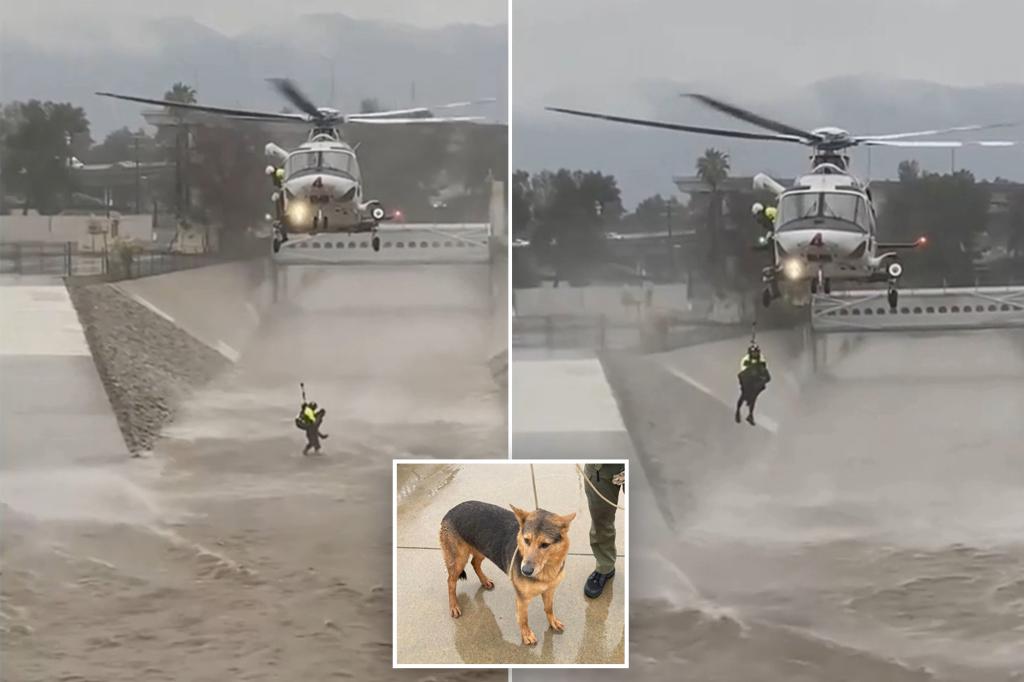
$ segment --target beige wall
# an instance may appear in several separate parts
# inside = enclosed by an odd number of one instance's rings
[[[24,215],[0,215],[0,242],[75,242],[83,249],[90,249],[95,242],[95,249],[101,250],[103,241],[102,235],[89,235],[89,222],[106,225],[107,221],[106,215],[92,216],[59,216]],[[124,238],[145,242],[152,241],[152,215],[121,215],[117,217],[119,235]],[[112,236],[108,232],[108,239]]]

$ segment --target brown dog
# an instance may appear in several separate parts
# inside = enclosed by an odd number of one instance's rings
[[[469,501],[455,506],[446,514],[441,523],[439,536],[448,576],[449,605],[451,616],[456,619],[461,615],[456,596],[457,580],[466,578],[465,566],[472,556],[472,566],[485,589],[493,589],[494,584],[482,571],[483,558],[488,558],[510,577],[516,593],[516,613],[523,644],[534,645],[538,640],[528,624],[528,604],[538,595],[542,596],[549,626],[560,633],[565,627],[553,614],[553,593],[564,577],[565,561],[569,551],[568,529],[576,513],[560,516],[541,509],[530,512],[511,506],[512,511],[485,502]]]

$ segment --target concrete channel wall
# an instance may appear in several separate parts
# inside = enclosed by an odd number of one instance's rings
[[[114,285],[120,291],[232,361],[236,361],[261,324],[265,312],[273,302],[274,292],[273,266],[266,258],[252,261],[235,262],[121,282]]]

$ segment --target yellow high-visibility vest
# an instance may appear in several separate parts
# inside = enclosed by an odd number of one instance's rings
[[[305,419],[312,423],[316,421],[316,415],[312,408],[308,407],[304,408],[303,415]]]
[[[749,353],[742,358],[741,364],[741,371],[747,369],[752,363]],[[766,364],[766,359],[763,353],[762,353],[758,361],[761,364]]]

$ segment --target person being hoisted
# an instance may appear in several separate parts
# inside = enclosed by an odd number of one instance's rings
[[[321,448],[320,440],[329,437],[319,431],[326,411],[322,408],[318,408],[317,402],[306,402],[304,387],[301,383],[303,401],[298,415],[295,420],[296,427],[304,431],[306,435],[307,443],[303,450],[303,455],[307,455],[311,448],[318,454]]]
[[[771,379],[767,366],[765,358],[756,342],[752,340],[747,352],[741,362],[741,369],[738,375],[740,387],[740,396],[737,402],[735,413],[735,420],[738,424],[741,420],[741,408],[745,402],[748,407],[748,415],[746,420],[750,425],[755,425],[754,414],[755,403],[760,393],[764,390]]]

